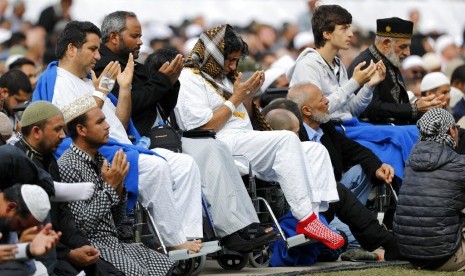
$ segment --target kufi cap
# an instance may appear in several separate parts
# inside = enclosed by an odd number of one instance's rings
[[[190,54],[198,40],[199,40],[199,37],[194,37],[190,38],[185,42],[183,52],[185,56],[188,56]]]
[[[451,45],[455,45],[455,41],[453,37],[448,35],[442,35],[436,40],[435,47],[435,52],[439,55],[441,55],[442,51],[446,48]]]
[[[298,50],[309,45],[314,44],[314,37],[312,32],[300,32],[295,36],[293,40],[294,48]]]
[[[284,55],[275,61],[271,64],[270,68],[279,68],[284,70],[285,71],[289,70],[290,68],[294,66],[295,62],[295,59],[291,57],[292,56],[285,54],[287,55]]]
[[[50,118],[61,113],[60,109],[53,104],[47,101],[35,101],[28,105],[24,111],[21,118],[21,126],[23,127],[31,125],[36,123]]]
[[[402,68],[403,70],[407,70],[413,67],[420,67],[425,68],[423,59],[420,56],[416,55],[411,55],[404,59],[404,60],[402,63]]]
[[[76,99],[68,105],[61,108],[64,116],[65,123],[67,124],[71,121],[82,115],[95,108],[98,108],[97,104],[92,94],[88,94],[84,96]]]
[[[436,70],[441,68],[441,61],[439,57],[434,53],[430,53],[427,53],[422,57],[424,64],[425,69],[429,72]]]
[[[413,31],[413,22],[411,21],[404,20],[400,18],[396,17],[391,18],[377,19],[377,30],[376,35],[384,37],[403,38],[411,38]]]
[[[20,58],[23,58],[24,56],[25,55],[15,54],[14,55],[10,55],[6,60],[5,64],[5,68],[7,68],[7,70],[10,66],[12,64]]]
[[[42,222],[45,220],[50,210],[50,202],[49,198],[47,194],[43,188],[37,185],[25,184],[21,186],[21,194],[23,199],[31,214],[37,221]]]
[[[196,24],[192,24],[188,26],[187,26],[185,30],[185,34],[187,38],[198,37],[202,34],[204,30],[203,30],[202,26],[200,26]]]
[[[261,87],[260,92],[261,93],[258,93],[254,96],[258,96],[260,95],[268,89],[271,84],[282,75],[285,75],[286,71],[284,69],[280,68],[270,68],[264,72],[265,76],[265,79]]]
[[[447,77],[447,76],[440,72],[433,72],[424,76],[422,80],[420,85],[420,89],[422,92],[430,90],[446,84],[450,85],[450,81]]]
[[[5,113],[1,112],[0,113],[0,135],[3,136],[7,137],[12,135],[13,131],[13,125],[10,119]]]

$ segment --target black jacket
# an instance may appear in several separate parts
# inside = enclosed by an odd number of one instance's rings
[[[375,173],[376,171],[382,164],[378,157],[367,148],[356,142],[351,140],[336,130],[334,124],[330,122],[320,125],[320,126],[324,134],[321,138],[321,142],[327,149],[331,159],[336,180],[338,182],[341,178],[343,173],[353,166],[359,164],[360,164],[368,177],[371,177],[372,181],[376,180]],[[299,136],[302,141],[310,141],[304,127],[301,126]]]
[[[395,216],[393,229],[398,239],[401,254],[415,265],[426,268],[434,269],[440,266],[452,256],[461,244],[462,229],[465,215],[461,212],[465,207],[465,156],[459,155],[450,147],[432,141],[421,141],[413,148],[405,168],[403,182],[400,193]]]
[[[394,80],[387,74],[385,79],[374,88],[372,101],[366,109],[359,117],[362,118],[368,118],[370,122],[376,123],[381,122],[386,122],[386,119],[390,118],[394,118],[397,123],[404,123],[408,124],[415,123],[418,118],[414,117],[412,105],[410,104],[407,92],[399,69],[390,63],[384,65],[392,69],[393,69],[396,75],[396,81],[400,88],[399,102],[391,95],[391,90],[394,85]],[[366,61],[367,67],[371,60],[376,63],[378,60],[367,48],[354,59],[347,70],[350,78],[353,75],[354,69],[360,62]]]
[[[179,81],[173,86],[168,78],[163,74],[158,72],[151,76],[144,65],[136,62],[132,84],[132,91],[131,96],[132,104],[131,117],[139,133],[144,136],[149,136],[149,131],[155,122],[157,114],[156,108],[158,104],[163,108],[163,112],[168,116],[173,110],[176,104],[180,86]],[[101,57],[94,69],[98,77],[107,64],[112,61],[119,61],[123,71],[127,63],[127,58],[123,59],[115,54],[107,47],[102,43],[99,50]],[[117,83],[111,92],[118,98],[119,87]]]

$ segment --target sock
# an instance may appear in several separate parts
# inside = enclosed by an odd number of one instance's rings
[[[94,184],[90,182],[72,183],[63,183],[54,181],[55,197],[50,200],[56,202],[64,202],[71,201],[86,200],[90,198],[93,194],[94,190]]]
[[[344,245],[344,238],[340,235],[335,233],[320,221],[315,213],[312,213],[307,219],[299,221],[296,228],[296,234],[303,234],[310,238],[321,242],[331,249],[338,249]]]

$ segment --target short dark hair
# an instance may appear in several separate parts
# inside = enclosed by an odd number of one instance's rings
[[[322,48],[325,44],[325,40],[323,36],[323,32],[333,32],[336,25],[343,25],[352,23],[352,17],[350,13],[345,9],[338,5],[322,5],[318,7],[313,15],[312,22],[312,28],[314,36],[315,44],[316,48]]]
[[[22,184],[16,184],[2,191],[4,196],[5,200],[9,202],[14,202],[16,203],[17,215],[18,215],[22,218],[26,218],[31,214],[22,196],[21,191]]]
[[[179,55],[179,51],[174,48],[162,48],[158,49],[148,56],[145,62],[145,65],[150,75],[152,75],[159,70],[162,65],[166,62],[170,62],[175,58],[178,53]]]
[[[66,52],[67,48],[70,43],[76,47],[80,49],[85,42],[86,42],[86,38],[87,34],[91,33],[96,34],[100,39],[101,35],[99,28],[91,22],[85,21],[70,21],[65,27],[63,31],[59,34],[57,42],[56,53],[57,58],[59,59],[63,58]]]
[[[9,65],[8,69],[11,70],[15,69],[19,69],[24,65],[30,65],[35,66],[35,63],[31,60],[27,58],[23,57],[19,58]]]
[[[28,77],[21,71],[17,69],[13,69],[8,71],[0,77],[0,88],[7,88],[9,92],[9,96],[18,95],[20,90],[28,94],[32,94],[32,86],[30,82]]]
[[[452,84],[456,81],[457,81],[461,83],[465,83],[465,65],[460,65],[462,66],[458,66],[453,72],[451,78],[451,84]]]
[[[67,132],[67,133],[71,138],[73,141],[78,137],[78,133],[76,129],[78,124],[86,126],[87,117],[87,113],[85,113],[81,115],[72,120],[66,124]]]
[[[237,51],[241,51],[241,56],[244,57],[248,55],[249,54],[248,50],[248,46],[247,44],[242,38],[234,29],[232,26],[228,25],[226,27],[224,41],[224,58],[229,57],[227,56],[233,52]]]

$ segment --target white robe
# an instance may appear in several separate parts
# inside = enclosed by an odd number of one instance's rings
[[[187,238],[196,238],[203,237],[202,226],[201,181],[199,169],[193,159],[189,155],[175,153],[164,149],[152,150],[164,157],[166,161],[159,157],[140,153],[138,162],[139,170],[139,201],[148,208],[159,228],[163,239],[168,246],[174,246],[185,242]],[[52,102],[59,107],[67,105],[77,98],[93,92],[95,89],[91,79],[82,79],[62,68],[58,67],[54,93]],[[116,106],[107,98],[102,108],[110,127],[110,136],[121,143],[131,144],[124,127],[115,114]]]
[[[304,218],[313,212],[323,211],[327,209],[329,203],[338,200],[335,180],[329,155],[325,147],[320,144],[312,142],[301,143],[298,137],[290,131],[280,131],[264,132],[254,131],[244,105],[240,104],[236,111],[217,134],[217,138],[225,143],[233,154],[245,155],[251,162],[254,170],[261,179],[279,182],[281,187],[295,217],[300,220]],[[181,84],[177,105],[175,109],[176,116],[179,126],[184,130],[194,129],[203,125],[210,121],[213,115],[213,111],[223,105],[225,99],[216,92],[214,88],[199,75],[194,73],[191,69],[185,68],[182,72],[179,79]],[[223,84],[231,86],[230,81]]]

